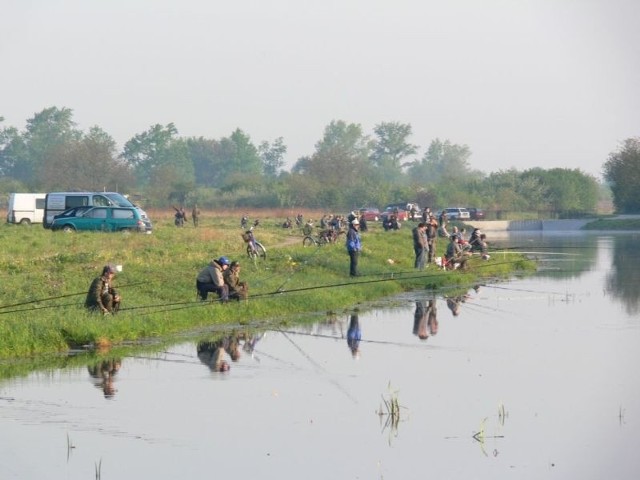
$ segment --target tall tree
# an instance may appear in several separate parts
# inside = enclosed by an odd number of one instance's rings
[[[41,111],[28,120],[25,132],[18,136],[16,129],[4,130],[4,136],[9,138],[3,150],[2,163],[7,175],[24,182],[35,186],[39,171],[44,167],[53,151],[62,147],[67,143],[79,140],[83,133],[77,129],[72,119],[73,113],[71,109],[65,108],[50,107]]]
[[[59,145],[50,152],[48,159],[39,172],[40,185],[46,190],[113,190],[126,192],[135,185],[132,173],[127,165],[118,159],[114,140],[105,132],[97,126],[91,128],[89,132],[80,139],[66,142]]]
[[[337,207],[354,204],[359,204],[362,200],[356,196],[357,185],[365,181],[367,174],[370,170],[370,143],[368,137],[363,135],[361,126],[357,124],[348,124],[343,121],[332,121],[325,129],[323,138],[316,143],[316,150],[313,156],[300,158],[294,167],[294,172],[306,175],[314,180],[319,190],[307,193],[317,199],[322,197],[322,204],[329,207]]]
[[[193,164],[189,158],[187,144],[183,139],[178,138],[178,132],[173,122],[164,126],[157,124],[152,126],[149,130],[135,136],[125,144],[122,156],[134,169],[139,183],[147,186],[155,175],[154,170],[162,169],[163,173],[160,178],[166,178],[169,170],[175,177],[175,181],[182,182],[194,182],[194,171]]]
[[[613,195],[613,200],[616,210],[622,213],[640,212],[640,137],[633,137],[624,141],[622,148],[617,151],[610,154],[608,159],[604,165],[604,176],[607,181],[610,182]]]
[[[284,164],[284,156],[287,151],[287,146],[284,144],[282,136],[270,143],[267,141],[263,141],[258,148],[259,155],[262,161],[264,174],[269,178],[276,178],[280,172]]]
[[[412,128],[410,124],[404,124],[397,122],[382,122],[374,127],[375,139],[372,146],[373,150],[371,157],[373,165],[384,171],[384,176],[387,180],[401,177],[401,169],[404,165],[403,160],[417,152],[417,146],[409,143],[408,140],[412,133]]]
[[[0,130],[0,176],[13,177],[16,165],[21,159],[26,157],[26,148],[24,141],[17,128],[13,127],[3,127]],[[0,117],[0,124],[4,121],[4,117]]]
[[[442,141],[436,138],[431,143],[427,150],[419,162],[414,162],[410,167],[408,172],[411,177],[425,183],[432,184],[444,181],[458,181],[463,180],[473,175],[481,175],[480,172],[474,172],[471,170],[468,162],[471,152],[467,145],[461,145],[453,144],[448,140]]]

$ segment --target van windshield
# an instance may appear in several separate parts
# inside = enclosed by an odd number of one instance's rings
[[[134,205],[122,195],[118,193],[108,193],[103,195],[108,198],[114,205],[122,207],[133,207]],[[96,198],[94,198],[94,204],[96,204]]]

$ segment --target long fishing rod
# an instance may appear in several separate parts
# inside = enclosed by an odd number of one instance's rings
[[[15,304],[5,305],[0,305],[0,309],[10,308],[25,305],[64,298],[81,295],[86,295],[88,291],[85,291],[67,294],[33,300],[19,303]],[[142,284],[146,283],[148,282],[137,282],[131,284],[119,285],[118,288],[125,288]]]
[[[440,273],[426,274],[424,272],[416,273],[411,271],[412,275],[406,276],[398,276],[405,274],[402,272],[387,272],[382,274],[389,277],[384,278],[376,278],[368,280],[363,280],[355,282],[351,281],[339,283],[304,287],[293,289],[268,292],[251,296],[252,299],[270,297],[287,293],[295,293],[313,290],[359,285],[364,285],[391,281],[404,280],[426,279],[438,277]],[[187,308],[191,308],[195,306],[206,305],[206,303],[189,301],[182,301],[162,304],[152,304],[120,308],[120,311],[130,311],[144,309],[154,309],[170,307],[178,307],[175,309]],[[505,261],[503,262],[495,262],[485,265],[478,265],[477,268],[483,268],[493,266],[514,264],[520,261]],[[85,292],[65,295],[60,297],[85,294]],[[135,284],[130,284],[126,286],[136,285],[149,282],[139,282]],[[31,301],[24,304],[34,303],[38,301]],[[30,310],[23,309],[22,312]],[[0,312],[1,313],[11,313],[9,312]],[[166,309],[170,311],[174,309]],[[15,304],[17,306],[22,304]]]

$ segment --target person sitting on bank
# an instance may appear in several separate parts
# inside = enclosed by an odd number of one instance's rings
[[[468,259],[471,254],[470,252],[465,252],[462,247],[458,242],[458,237],[455,235],[450,235],[450,242],[447,247],[445,255],[445,259],[447,268],[452,269],[456,268],[456,264],[463,270],[467,269],[467,265],[466,263]]]
[[[248,286],[246,282],[240,280],[239,276],[240,272],[240,264],[236,261],[232,261],[228,269],[224,271],[223,275],[225,283],[228,287],[229,291],[229,299],[234,299],[238,301],[243,300],[247,300],[248,296]]]
[[[103,268],[101,276],[95,278],[91,284],[85,302],[85,307],[92,312],[100,312],[104,314],[114,314],[119,310],[121,298],[117,290],[112,287],[112,282],[116,272],[115,266],[111,265],[107,265]]]
[[[227,257],[223,256],[216,260],[212,260],[209,265],[200,271],[196,279],[196,287],[201,300],[206,301],[209,292],[215,292],[223,303],[227,303],[229,296],[229,290],[224,281],[223,272],[229,267],[230,263]]]

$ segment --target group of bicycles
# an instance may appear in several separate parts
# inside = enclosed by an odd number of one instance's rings
[[[320,229],[314,233],[314,224],[310,221],[304,223],[300,215],[296,219],[296,224],[302,228],[303,236],[303,247],[317,246],[316,247],[328,244],[334,244],[344,237],[346,233],[345,229],[332,227]],[[255,220],[250,228],[248,218],[246,215],[241,218],[241,227],[244,231],[242,234],[242,238],[246,245],[247,256],[255,262],[258,259],[266,260],[267,252],[263,244],[256,239],[254,233],[254,228],[259,225],[259,220]]]

